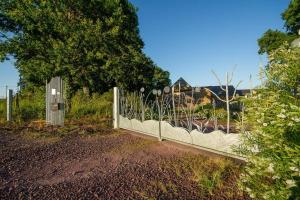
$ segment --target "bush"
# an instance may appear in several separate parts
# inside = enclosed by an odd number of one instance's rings
[[[271,54],[269,66],[267,73],[266,87],[257,91],[246,103],[246,120],[252,131],[243,133],[243,145],[239,148],[239,152],[246,156],[248,161],[243,174],[242,173],[240,184],[243,189],[249,193],[252,198],[259,199],[295,199],[300,196],[300,102],[299,98],[300,84],[300,49],[290,49],[286,46],[280,48]]]

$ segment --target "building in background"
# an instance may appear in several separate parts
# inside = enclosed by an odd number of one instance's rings
[[[220,98],[225,99],[226,95],[226,92],[221,89],[220,86],[200,86],[194,87],[192,86],[186,81],[181,77],[171,86],[174,87],[174,92],[175,100],[180,103],[179,104],[187,106],[202,105],[212,104],[215,101],[217,106],[222,106],[224,103],[217,98],[213,93],[217,94]],[[244,89],[242,90],[237,90],[236,92],[236,96],[246,96],[250,93],[250,89]],[[234,94],[235,88],[232,84],[228,86],[229,92],[229,97],[231,98]],[[224,88],[227,86],[223,85],[222,87]]]

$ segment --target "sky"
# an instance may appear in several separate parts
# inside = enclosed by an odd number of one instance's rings
[[[259,81],[257,78],[260,63],[266,63],[266,57],[258,55],[258,49],[257,40],[269,28],[284,31],[284,23],[281,18],[281,14],[288,6],[290,0],[181,0],[130,0],[138,9],[139,27],[141,36],[145,44],[144,51],[158,66],[170,72],[170,77],[173,83],[180,77],[182,77],[193,86],[217,85],[217,81],[211,72],[212,69],[217,73],[223,82],[226,72],[231,72],[235,67],[234,84],[242,80],[241,88],[249,88],[249,75],[252,74],[254,85],[258,85]],[[8,61],[0,64],[0,98],[4,93],[5,85],[9,85],[10,88],[15,89],[18,81],[18,73],[13,64],[13,61]]]

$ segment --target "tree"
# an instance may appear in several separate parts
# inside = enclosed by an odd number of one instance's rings
[[[259,40],[258,38],[258,44],[260,48],[259,49],[258,53],[261,54],[265,53],[270,54],[270,52],[276,49],[280,46],[284,44],[286,42],[290,43],[291,42],[296,38],[296,35],[293,35],[289,34],[276,30],[275,31],[270,29],[268,31],[267,30]]]
[[[154,78],[155,69],[157,68],[150,59],[142,51],[144,44],[139,35],[138,20],[135,7],[126,0],[96,0],[92,1],[78,0],[70,0],[66,1],[62,0],[53,1],[37,0],[3,0],[0,4],[0,18],[3,19],[0,23],[1,40],[0,44],[1,50],[0,54],[2,59],[10,55],[16,57],[16,65],[24,81],[37,86],[44,85],[45,81],[54,76],[62,76],[66,81],[71,94],[80,88],[84,88],[91,92],[103,92],[116,85],[131,90],[135,89],[139,87],[151,85]]]
[[[291,1],[288,7],[282,14],[282,18],[285,22],[285,25],[287,32],[283,32],[276,30],[272,30],[270,29],[266,31],[260,39],[258,39],[259,50],[258,53],[261,54],[265,53],[269,54],[272,50],[274,50],[278,48],[286,42],[291,43],[296,37],[297,39],[298,31],[300,28],[300,0],[291,0]]]
[[[289,31],[297,34],[300,28],[300,0],[291,0],[291,1],[287,9],[282,13],[282,17],[285,21],[285,26],[287,29]]]
[[[239,81],[235,88],[233,93],[231,97],[230,96],[229,85],[233,84],[232,83],[233,77],[233,71],[230,76],[227,71],[226,76],[225,88],[224,86],[221,82],[219,78],[215,72],[213,70],[212,72],[216,78],[219,84],[220,89],[224,92],[225,92],[225,99],[223,99],[217,94],[211,90],[207,88],[204,88],[207,90],[211,92],[216,98],[222,102],[226,103],[227,119],[226,133],[229,134],[230,132],[230,103],[235,100],[235,97],[238,86],[241,84],[241,81]]]

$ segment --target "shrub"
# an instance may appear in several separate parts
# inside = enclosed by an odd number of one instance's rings
[[[251,128],[251,132],[244,132],[243,137],[243,145],[238,149],[240,153],[246,156],[248,161],[244,172],[241,177],[240,186],[249,193],[252,198],[259,199],[293,199],[300,196],[300,102],[298,93],[300,90],[299,86],[300,80],[300,49],[290,49],[286,46],[283,46],[270,55],[270,60],[269,67],[266,72],[268,77],[266,81],[265,88],[258,90],[246,103],[246,121]]]

